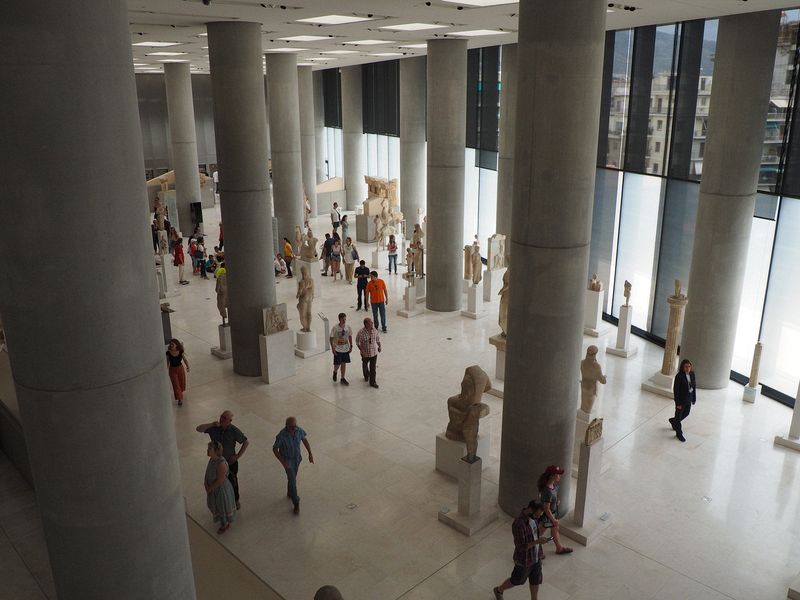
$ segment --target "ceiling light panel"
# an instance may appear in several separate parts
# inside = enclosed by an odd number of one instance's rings
[[[447,35],[469,37],[473,37],[495,35],[507,34],[508,32],[501,31],[497,30],[492,30],[482,29],[480,30],[475,30],[459,32],[453,32]]]
[[[329,51],[325,51],[321,52],[323,54],[359,54],[359,52],[358,51],[350,50],[333,50]]]
[[[392,43],[388,40],[365,39],[367,40],[349,41],[343,43],[349,45],[378,45]]]
[[[296,20],[299,22],[310,23],[320,25],[335,25],[359,22],[371,20],[369,17],[360,17],[353,15],[337,15],[328,15]]]
[[[395,56],[403,56],[403,53],[390,52],[386,52],[384,53],[374,53],[370,55],[373,56],[388,57]]]
[[[506,4],[514,4],[518,3],[518,0],[442,0],[445,2],[467,6],[484,7],[501,5]]]
[[[401,45],[400,48],[420,49],[425,48],[427,47],[427,43],[417,43],[419,44],[415,44]]]
[[[427,23],[408,23],[406,24],[392,25],[380,27],[381,29],[385,29],[399,31],[415,31],[435,29],[439,29],[449,27],[446,25],[442,25]]]
[[[181,45],[181,42],[171,42],[149,41],[141,41],[143,42],[132,43],[132,46],[147,47],[152,47],[156,48],[161,47],[168,47],[172,46]]]
[[[178,56],[187,54],[187,52],[178,52],[164,51],[160,51],[162,52],[158,52],[148,53],[147,56]]]
[[[284,41],[289,41],[308,42],[329,39],[330,36],[303,35],[302,35],[295,35],[297,36],[283,37],[277,39]]]

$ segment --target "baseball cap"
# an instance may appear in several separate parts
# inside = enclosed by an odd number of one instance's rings
[[[560,467],[556,465],[551,465],[546,468],[545,474],[549,475],[558,474],[562,474],[566,471]]]

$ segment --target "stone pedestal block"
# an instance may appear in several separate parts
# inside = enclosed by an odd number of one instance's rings
[[[461,311],[461,315],[473,319],[478,319],[486,317],[488,313],[483,305],[483,297],[481,284],[470,284],[470,285],[467,291],[467,309]]]
[[[789,432],[787,436],[776,436],[773,442],[777,445],[781,445],[800,452],[800,387],[799,385],[796,398]]]
[[[504,397],[504,381],[506,357],[506,338],[499,334],[489,337],[489,343],[496,347],[496,361],[495,376],[492,382],[492,387],[488,393],[500,398]]]
[[[484,270],[482,284],[483,282],[483,301],[489,303],[496,299],[499,300],[498,295],[503,283],[503,277],[506,271],[506,268],[500,268],[502,269]]]
[[[569,519],[561,519],[561,530],[562,534],[579,543],[586,546],[596,539],[600,534],[610,523],[607,519],[602,520],[596,516],[597,510],[596,505],[597,489],[601,468],[603,448],[604,444],[602,438],[589,447],[581,442],[579,454],[580,473],[578,479],[574,508]]]
[[[367,243],[375,242],[375,229],[373,217],[361,214],[357,214],[356,217],[356,238],[358,242]],[[348,216],[348,222],[350,219]]]
[[[587,413],[578,408],[576,412],[574,445],[573,448],[573,473],[576,474],[580,471],[580,449],[585,437],[588,426],[593,419],[597,417],[597,413],[593,409],[592,413]]]
[[[615,346],[606,347],[606,352],[610,354],[627,358],[636,355],[638,349],[630,346],[631,323],[633,311],[633,307],[629,305],[627,306],[624,305],[620,307],[620,314],[618,324],[617,334]]]
[[[424,303],[426,299],[426,283],[427,279],[423,277],[417,277],[415,284],[416,291],[417,295],[417,303]]]
[[[415,285],[409,285],[404,289],[403,304],[403,308],[397,311],[398,316],[410,318],[423,314],[424,310],[417,307],[417,291]]]
[[[306,266],[310,275],[314,282],[314,298],[319,298],[323,297],[323,288],[322,283],[323,281],[321,271],[323,264],[321,260],[307,261],[297,258],[296,257],[292,263],[292,270],[295,280],[300,279],[301,275],[301,267]]]
[[[370,269],[378,271],[388,269],[388,251],[384,250],[372,250],[371,254],[371,258]]]
[[[753,387],[746,385],[743,389],[743,401],[750,403],[755,403],[757,398],[760,393],[760,389],[757,387]]]
[[[457,479],[459,475],[458,469],[461,458],[466,455],[466,446],[465,442],[454,441],[447,438],[443,432],[436,435],[436,451],[435,466],[436,470]],[[478,445],[477,456],[487,456],[488,458],[491,446],[491,433],[490,428],[486,427],[484,433],[479,433],[478,438]]]
[[[211,347],[211,354],[222,359],[227,359],[232,358],[230,324],[218,325],[219,339],[219,346]]]
[[[259,339],[261,355],[261,379],[267,383],[272,383],[295,375],[295,364],[292,349],[294,342],[294,333],[290,329],[266,336],[260,334]]]
[[[641,384],[641,389],[673,399],[674,395],[672,389],[674,373],[668,376],[658,371],[647,380]]]
[[[294,349],[294,354],[299,357],[304,358],[309,358],[325,351],[317,345],[316,335],[314,331],[309,332],[297,331],[296,334],[296,343]]]
[[[602,311],[604,292],[586,289],[585,294],[584,331],[585,335],[596,337],[607,334],[610,330],[610,326],[602,321]]]
[[[458,512],[453,512],[447,507],[439,511],[438,516],[440,521],[452,527],[461,533],[468,536],[475,534],[497,518],[498,512],[495,505],[481,506],[481,482],[482,460],[478,457],[472,464],[460,458],[457,465],[458,473]]]

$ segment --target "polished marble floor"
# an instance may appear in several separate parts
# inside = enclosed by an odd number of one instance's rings
[[[231,362],[211,357],[209,349],[218,342],[214,282],[195,278],[171,300],[173,334],[184,341],[192,367],[185,404],[173,409],[188,513],[213,533],[201,483],[206,466],[205,437],[194,430],[198,423],[214,420],[223,409],[231,409],[251,444],[239,467],[243,506],[236,524],[220,541],[287,600],[310,599],[319,585],[338,585],[347,600],[491,599],[491,589],[510,574],[513,548],[509,517],[505,516],[469,539],[437,521],[439,508],[456,506],[457,482],[434,471],[435,436],[447,426],[446,398],[458,392],[465,367],[476,363],[493,376],[495,351],[487,339],[498,331],[496,299],[487,318],[475,321],[453,313],[430,313],[407,320],[395,315],[402,301],[402,277],[380,272],[390,288],[389,334],[384,335],[378,373],[379,391],[367,387],[354,363],[349,388],[331,382],[331,359],[327,352],[306,360],[295,358],[297,375],[272,385],[234,375]],[[672,401],[640,390],[640,383],[660,366],[661,349],[634,337],[639,354],[627,360],[602,353],[598,356],[609,379],[599,401],[605,438],[599,512],[610,513],[610,525],[590,548],[577,547],[570,556],[547,556],[541,600],[780,599],[800,567],[800,454],[772,444],[773,435],[787,431],[791,410],[766,398],[752,405],[741,402],[741,387],[731,383],[726,390],[702,392],[685,428],[687,443],[680,444],[669,429]],[[274,437],[291,414],[308,433],[316,464],[304,461],[298,478],[303,513],[293,516],[282,470],[270,451]],[[493,433],[490,456],[484,456],[483,496],[496,499],[503,400],[486,395],[492,411],[480,427]],[[355,286],[323,277],[323,296],[313,306],[333,319],[343,310],[354,327],[366,313],[355,313]],[[294,280],[279,279],[278,299],[289,304],[290,328],[298,329]],[[521,586],[505,593],[509,600],[529,598],[528,590]],[[210,231],[216,231],[217,209],[204,214]],[[322,321],[314,320],[321,345]],[[372,249],[359,244],[362,258]]]

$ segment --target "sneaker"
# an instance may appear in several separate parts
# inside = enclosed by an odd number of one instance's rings
[[[500,591],[498,587],[494,587],[493,590],[495,600],[502,600],[503,598],[503,592]]]
[[[382,332],[384,333],[388,333],[387,328],[383,327],[385,328],[382,328]]]
[[[337,380],[337,371],[334,371],[332,377],[332,379],[335,383]]]
[[[683,432],[678,432],[677,431],[676,436],[681,442],[685,442],[686,440],[682,433]]]
[[[349,382],[343,377],[340,382],[342,385],[349,386]]]
[[[675,419],[676,418],[672,417],[668,419],[668,420],[673,430],[676,430]]]
[[[378,387],[379,389],[379,385],[376,383],[371,383],[370,386],[377,389]]]
[[[297,516],[300,512],[299,503],[294,505],[293,513]]]

